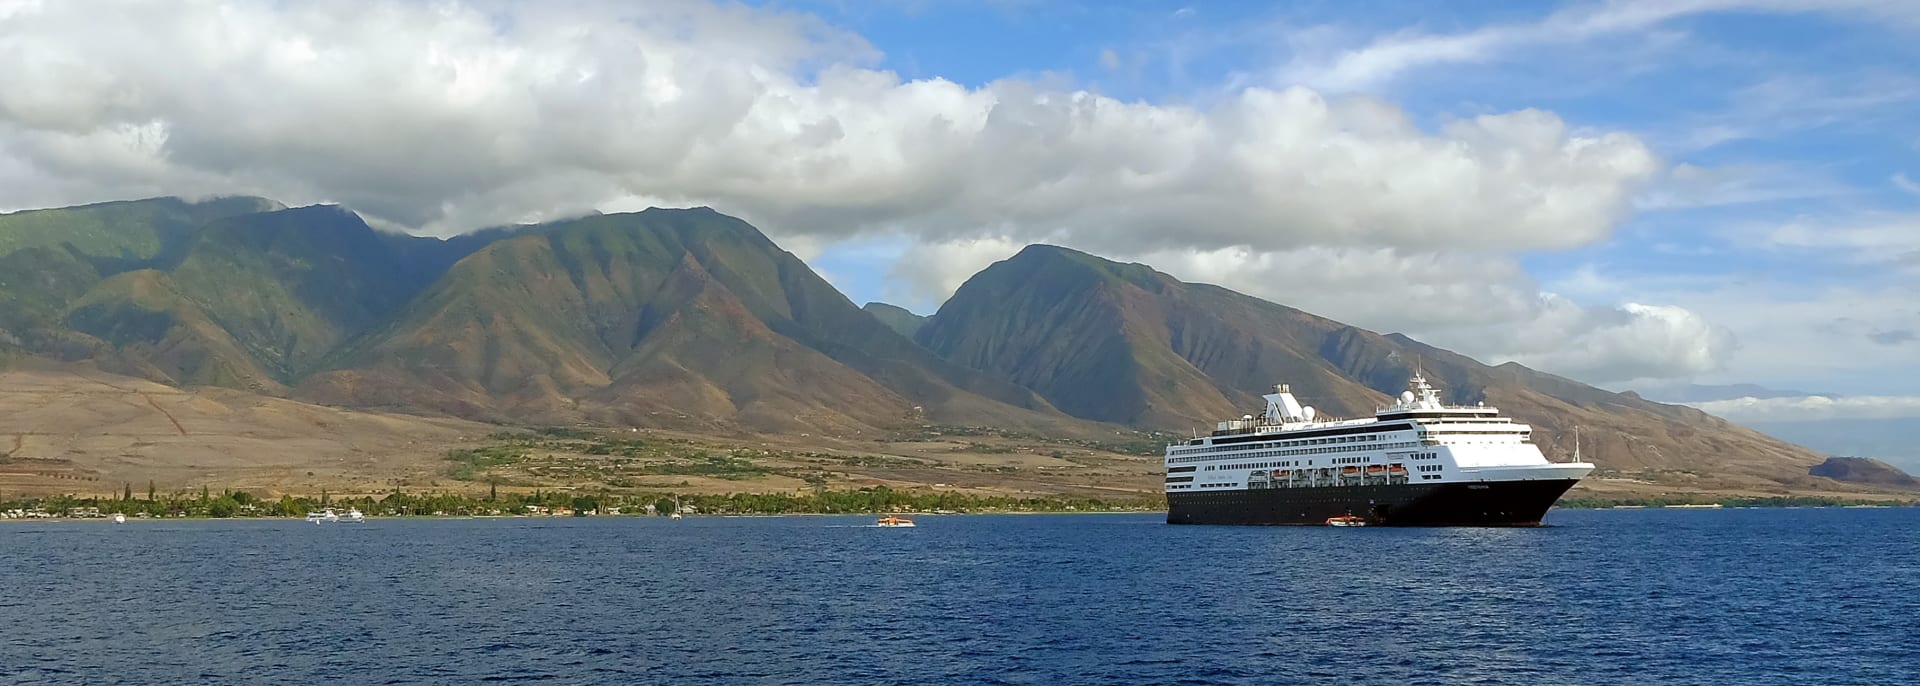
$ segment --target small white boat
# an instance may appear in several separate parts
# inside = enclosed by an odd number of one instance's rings
[[[345,521],[352,522],[362,522],[366,521],[364,514],[356,508],[348,510]]]
[[[126,515],[122,513],[114,513],[111,517],[112,521],[117,524],[124,524],[127,519]]]
[[[1350,515],[1346,515],[1328,518],[1325,523],[1330,526],[1341,527],[1362,527],[1367,525],[1366,518]]]
[[[910,519],[893,515],[889,515],[878,518],[876,526],[887,528],[911,528],[916,526],[914,522]]]
[[[317,524],[325,522],[336,522],[340,521],[340,517],[332,508],[328,508],[321,512],[309,512],[306,516],[306,521]]]

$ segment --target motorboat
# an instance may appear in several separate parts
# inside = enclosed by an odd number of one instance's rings
[[[1350,515],[1330,517],[1326,520],[1326,524],[1330,526],[1341,527],[1360,527],[1368,525],[1366,519],[1362,517]]]
[[[879,518],[876,525],[879,527],[890,528],[909,528],[917,526],[912,520],[907,518],[894,515],[887,515]]]

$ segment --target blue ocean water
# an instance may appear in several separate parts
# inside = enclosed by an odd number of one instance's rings
[[[0,683],[382,683],[1113,684],[1576,684],[1677,683],[1920,684],[1920,509],[1691,510],[1557,511],[1538,529],[1388,529],[1184,527],[1163,524],[1159,515],[920,516],[917,529],[872,529],[870,517],[633,519],[377,520],[358,525],[263,521],[0,523]]]

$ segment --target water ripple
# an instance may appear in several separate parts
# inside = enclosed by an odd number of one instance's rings
[[[349,527],[276,522],[135,522],[124,525],[0,523],[0,683],[504,683],[1245,684],[1911,683],[1920,666],[1910,622],[1920,611],[1912,570],[1920,569],[1920,510],[1870,510],[1554,512],[1548,529],[1505,530],[1170,527],[1151,516],[924,517],[914,530],[875,529],[854,518],[639,519],[378,521]]]

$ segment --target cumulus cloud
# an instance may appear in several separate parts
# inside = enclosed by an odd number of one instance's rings
[[[1735,422],[1802,422],[1838,419],[1881,419],[1920,418],[1920,396],[1844,396],[1838,397],[1814,395],[1798,397],[1760,399],[1751,397],[1691,404],[1697,408]]]
[[[1364,98],[1327,99],[1307,89],[1247,90],[1206,109],[1133,103],[1011,80],[972,90],[944,80],[907,81],[860,65],[874,57],[863,42],[802,16],[702,3],[400,4],[350,2],[29,4],[1,22],[0,121],[0,138],[10,157],[54,178],[106,178],[110,187],[238,186],[294,200],[333,199],[395,223],[443,232],[637,196],[725,207],[787,233],[843,235],[889,227],[942,238],[970,238],[986,226],[1004,234],[1050,233],[1091,240],[1269,248],[1294,244],[1499,245],[1512,248],[1563,248],[1602,239],[1658,162],[1640,141],[1626,134],[1577,134],[1551,113],[1524,111],[1458,121],[1429,134],[1393,105]],[[0,196],[14,207],[41,199]]]
[[[866,42],[807,15],[701,2],[419,3],[293,0],[288,2],[18,3],[0,7],[0,170],[0,209],[161,194],[257,193],[292,203],[340,201],[379,223],[433,234],[650,205],[708,205],[747,218],[805,254],[850,237],[898,237],[908,242],[893,279],[916,298],[942,298],[977,268],[1039,240],[1155,264],[1188,280],[1210,281],[1377,329],[1404,331],[1489,359],[1517,359],[1597,380],[1709,368],[1727,343],[1690,311],[1652,305],[1590,308],[1540,293],[1508,254],[1588,245],[1605,239],[1664,165],[1635,135],[1574,128],[1549,111],[1523,110],[1422,126],[1398,106],[1369,96],[1328,96],[1307,87],[1241,89],[1200,107],[1124,101],[1061,85],[1009,79],[974,89],[941,79],[909,80],[873,67],[879,57]]]
[[[1687,377],[1718,370],[1734,347],[1733,335],[1686,308],[1630,303],[1619,306],[1589,306],[1541,290],[1511,258],[1459,253],[1404,253],[1390,249],[1371,250],[1311,248],[1280,253],[1254,253],[1243,251],[1149,255],[1145,261],[1166,267],[1176,276],[1215,283],[1315,313],[1337,313],[1342,321],[1381,331],[1405,333],[1430,344],[1461,351],[1491,363],[1513,361],[1594,383],[1616,383],[1648,378]]]

